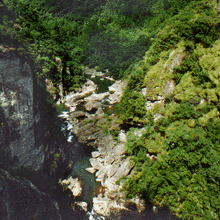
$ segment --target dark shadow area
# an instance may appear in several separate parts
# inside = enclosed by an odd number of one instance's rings
[[[17,166],[16,165],[18,161],[17,157],[12,157],[11,154],[10,145],[10,141],[12,141],[16,138],[19,138],[19,135],[13,127],[9,126],[4,114],[4,111],[0,105],[0,168],[8,170],[15,166]],[[17,122],[13,121],[11,122],[17,124],[15,123]]]

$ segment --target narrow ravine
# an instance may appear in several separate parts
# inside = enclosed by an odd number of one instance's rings
[[[63,118],[64,124],[62,131],[67,134],[67,141],[73,144],[76,159],[72,169],[65,178],[67,178],[71,176],[80,180],[83,190],[81,195],[75,198],[68,195],[68,203],[75,204],[87,205],[87,211],[80,211],[80,206],[77,207],[73,213],[74,213],[71,218],[65,217],[67,219],[78,219],[101,220],[122,220],[126,219],[131,220],[135,219],[166,220],[170,219],[175,220],[177,218],[171,214],[169,210],[165,208],[158,211],[152,204],[145,204],[145,209],[140,212],[136,211],[135,205],[130,205],[125,208],[117,210],[112,209],[112,212],[106,216],[94,212],[94,201],[98,200],[102,201],[104,194],[100,194],[99,188],[103,188],[100,183],[96,181],[98,175],[94,172],[90,173],[85,169],[92,169],[90,160],[97,150],[97,148],[80,143],[78,137],[74,132],[77,133],[76,124],[84,122],[85,118],[92,120],[96,120],[92,117],[98,113],[96,107],[102,112],[100,109],[105,110],[106,105],[105,100],[106,100],[108,105],[111,99],[109,95],[115,95],[114,93],[110,93],[106,96],[102,94],[108,93],[109,88],[114,83],[110,82],[106,83],[106,86],[102,87],[102,92],[99,92],[98,86],[93,84],[89,81],[87,81],[87,86],[81,93],[76,93],[68,94],[65,98],[65,104],[69,107],[69,111],[64,111],[59,117]],[[88,102],[97,103],[97,99],[101,104],[101,106],[96,104],[94,111],[87,112],[88,110]],[[86,91],[91,91],[91,85],[95,88],[88,95]],[[99,79],[103,76],[97,76],[100,78],[91,81],[104,81]],[[90,79],[94,79],[95,77],[91,75]],[[93,139],[91,140],[95,141],[97,140]],[[114,202],[114,197],[112,201]],[[95,207],[97,208],[97,203]]]

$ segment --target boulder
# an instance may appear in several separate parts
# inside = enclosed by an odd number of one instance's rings
[[[127,176],[131,170],[134,166],[135,165],[130,163],[130,158],[128,157],[121,165],[118,169],[117,171],[113,176],[114,179],[117,180],[123,176]]]
[[[120,80],[118,81],[117,81],[112,85],[108,88],[111,93],[112,93],[108,98],[108,100],[110,104],[114,104],[118,102],[119,102],[123,92],[123,90],[124,86],[125,88],[126,82]]]
[[[91,111],[93,109],[97,109],[102,108],[102,104],[99,102],[93,101],[89,101],[89,102],[85,104],[85,108],[87,111]]]
[[[147,94],[147,88],[145,87],[146,88],[142,88],[141,92],[144,96],[145,98]]]
[[[172,80],[167,80],[163,82],[163,93],[164,97],[166,95],[172,94],[175,88],[175,82]]]
[[[99,158],[92,158],[89,160],[91,165],[94,169],[99,170],[103,168],[103,166],[100,162]]]
[[[174,57],[171,63],[168,67],[169,70],[172,74],[174,71],[174,67],[177,66],[181,65],[182,61],[183,63],[184,57],[184,56],[181,49],[180,49],[178,54],[174,56]],[[172,56],[171,54],[170,58]]]
[[[71,190],[72,193],[74,197],[80,196],[82,193],[81,181],[77,178],[74,178],[70,177],[70,178],[62,180],[63,181],[59,181],[59,184],[62,185],[64,190],[68,190],[67,189]]]
[[[92,81],[88,79],[87,78],[87,82],[83,85],[82,90],[83,95],[85,96],[91,94],[95,92],[97,88],[97,85]]]
[[[45,85],[47,90],[53,98],[55,100],[57,96],[56,93],[56,89],[52,81],[48,78],[46,78],[45,81]]]
[[[98,151],[93,151],[91,154],[93,158],[96,158],[100,156],[100,152]]]
[[[96,70],[100,68],[96,66],[94,69],[88,67],[84,67],[84,69],[85,73],[92,76],[92,79],[94,75],[94,77],[97,76],[102,76],[105,74],[101,72],[99,72]]]
[[[108,136],[104,136],[101,140],[100,138],[98,145],[98,150],[100,153],[100,154],[104,156],[109,154],[109,152],[111,152],[114,145],[114,141],[112,136],[110,135],[106,135]]]
[[[120,100],[121,95],[117,93],[112,93],[114,94],[110,94],[108,98],[108,101],[110,104],[114,104],[119,102]]]
[[[68,102],[66,103],[70,102],[73,103],[80,99],[81,99],[85,96],[84,95],[83,93],[76,93],[73,92],[69,93],[69,94],[65,96],[64,101],[64,102]]]
[[[85,168],[86,171],[92,174],[94,174],[96,171],[97,170],[92,167],[88,167],[90,168]]]
[[[119,167],[119,165],[114,164],[109,166],[108,166],[107,170],[108,168],[108,173],[109,177],[111,177],[115,174]]]
[[[115,160],[116,159],[112,156],[114,155],[109,155],[105,157],[104,164],[112,164]]]
[[[121,130],[118,137],[118,141],[125,143],[126,143],[127,140],[125,132],[122,130]]]
[[[154,105],[157,104],[163,103],[163,100],[160,100],[156,101],[147,101],[146,104],[146,109],[147,111],[153,109]]]
[[[71,113],[69,117],[70,117],[70,120],[73,120],[75,118],[84,117],[85,115],[86,114],[82,111],[77,111],[72,113]]]
[[[88,211],[88,204],[86,202],[82,201],[78,201],[74,202],[74,204],[72,205],[72,209],[75,211],[76,210],[78,210],[86,212]]]
[[[94,101],[100,101],[105,98],[105,97],[110,95],[110,93],[108,92],[104,92],[106,93],[94,94],[93,94],[83,99],[87,102]]]
[[[111,93],[121,93],[122,95],[124,84],[125,86],[125,82],[124,82],[120,80],[118,81],[117,81],[112,85],[108,88]]]
[[[140,128],[142,129],[137,129],[134,131],[134,135],[138,136],[136,137],[141,137],[142,136],[142,132],[146,130],[146,128]]]
[[[109,213],[108,203],[108,199],[107,198],[103,198],[93,197],[93,211],[104,216],[108,215]]]
[[[107,192],[117,191],[118,189],[118,185],[115,184],[115,179],[113,178],[109,178],[105,180],[104,185],[104,186],[106,189],[107,194],[109,193]]]
[[[0,51],[4,53],[4,52],[8,52],[9,50],[1,44],[0,47]]]
[[[220,11],[220,0],[217,0],[218,3],[217,6],[216,10],[219,11]]]
[[[121,155],[125,154],[126,151],[125,146],[124,144],[118,144],[120,145],[116,145],[113,149],[114,149],[114,155]]]
[[[99,182],[101,182],[101,186],[104,186],[104,184],[106,180],[108,177],[106,173],[106,170],[102,170],[104,171],[100,171],[98,176],[97,177],[96,181]]]

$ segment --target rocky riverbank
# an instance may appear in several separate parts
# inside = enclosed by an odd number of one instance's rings
[[[62,117],[70,123],[70,131],[77,136],[79,141],[93,147],[94,151],[92,152],[90,161],[91,167],[86,168],[87,171],[94,174],[96,178],[96,181],[100,183],[100,187],[93,199],[93,211],[104,216],[109,216],[113,210],[117,212],[121,210],[130,210],[129,206],[138,211],[142,211],[144,208],[144,202],[137,198],[130,200],[126,199],[124,193],[121,192],[122,184],[118,184],[116,183],[121,177],[129,175],[134,165],[130,162],[130,158],[125,156],[126,152],[125,148],[126,136],[125,131],[120,130],[117,118],[114,114],[107,116],[103,110],[103,98],[109,107],[110,106],[119,102],[121,96],[126,83],[122,81],[115,81],[113,85],[109,87],[107,92],[96,94],[97,86],[91,80],[87,79],[87,81],[80,89],[65,96],[60,101],[71,109],[69,112],[64,112]],[[70,188],[70,181],[66,181]],[[95,71],[93,77],[96,77]],[[71,186],[72,192],[74,188]]]

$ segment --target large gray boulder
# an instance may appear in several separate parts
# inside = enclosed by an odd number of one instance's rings
[[[125,81],[118,80],[120,81],[117,81],[112,85],[108,88],[111,94],[109,95],[108,100],[110,104],[114,104],[120,101],[121,96],[122,96],[123,91],[124,87],[125,89],[126,83]]]
[[[84,98],[84,99],[86,102],[95,101],[100,101],[104,99],[105,97],[110,95],[110,93],[108,92],[104,92],[106,93],[94,94],[93,94],[89,96]]]
[[[113,176],[114,179],[117,180],[122,177],[125,176],[127,176],[131,170],[134,166],[134,164],[131,164],[129,156],[120,166],[117,171]]]

